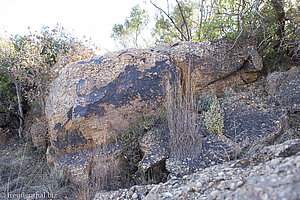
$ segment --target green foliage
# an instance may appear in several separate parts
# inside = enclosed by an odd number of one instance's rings
[[[198,1],[188,0],[175,1],[173,0],[161,2],[150,0],[149,1],[157,10],[154,20],[154,26],[151,30],[153,42],[140,37],[141,33],[145,28],[148,23],[149,18],[145,11],[136,6],[132,10],[129,17],[128,16],[123,24],[115,24],[113,28],[112,37],[125,48],[132,47],[145,47],[147,43],[172,43],[181,40],[206,41],[204,40],[215,41],[224,38],[235,44],[239,38],[253,37],[256,39],[258,50],[263,57],[266,65],[270,68],[280,64],[286,56],[298,61],[299,57],[300,36],[299,29],[299,3],[292,0],[282,1],[284,0],[263,0],[259,1],[253,0],[240,0],[236,1],[228,0],[209,1],[201,0]]]
[[[141,37],[142,29],[143,31],[146,27],[149,21],[149,16],[145,10],[140,8],[138,4],[131,9],[130,16],[126,18],[124,23],[122,24],[115,24],[112,29],[112,33],[111,36],[115,41],[120,43],[124,48],[133,47],[138,48],[145,45],[144,39]]]
[[[176,39],[174,38],[178,38],[178,33],[176,33],[173,29],[172,25],[168,19],[162,14],[158,15],[158,13],[155,17],[155,21],[156,21],[154,29],[152,31],[152,36],[155,38],[156,42],[171,43]]]
[[[10,76],[12,78],[19,84],[25,97],[32,102],[41,100],[47,92],[47,88],[49,84],[56,75],[66,64],[90,57],[94,54],[94,50],[91,46],[87,46],[87,42],[83,42],[69,33],[61,26],[57,26],[53,30],[48,27],[43,27],[41,31],[22,36],[16,35],[9,38],[0,38],[0,59],[1,71],[5,70]]]
[[[17,104],[17,98],[13,84],[10,78],[0,70],[0,96],[1,102],[0,109],[5,109],[1,111],[7,112],[8,110],[11,112],[15,112],[15,107]]]
[[[278,13],[271,1],[266,1],[261,10],[262,14],[263,12],[264,20],[260,19],[260,23],[257,24],[257,32],[256,37],[260,46],[259,50],[264,60],[265,65],[268,72],[286,70],[286,69],[280,67],[286,59],[286,58],[290,58],[295,61],[299,60],[299,49],[300,45],[299,41],[300,39],[299,24],[300,20],[299,15],[300,11],[299,3],[294,2],[288,0],[283,3],[284,18],[280,19],[281,13]]]
[[[199,100],[198,98],[196,105],[196,110],[199,112],[197,113],[207,112],[209,109],[213,99],[213,96],[210,94],[206,94],[206,92],[203,92],[201,96],[200,94]]]
[[[1,71],[0,72],[0,93],[2,97],[7,97],[7,98],[11,97],[11,87],[10,87],[12,83],[11,79],[5,74]]]
[[[213,95],[211,104],[208,110],[209,111],[204,112],[204,123],[206,130],[208,134],[222,134],[224,130],[224,112],[216,96],[214,96]]]
[[[166,17],[164,13],[160,11],[160,12],[156,14],[155,19],[155,26],[152,30],[152,35],[155,40],[156,43],[171,43],[177,40],[184,40],[184,39],[181,33],[176,30],[175,25],[179,28],[182,33],[186,34],[188,30],[187,30],[178,5],[176,5],[169,15],[173,20],[175,24],[172,24],[172,23],[169,18]],[[193,18],[195,11],[195,4],[190,1],[180,1],[180,3],[182,10],[183,14],[185,17],[187,24],[190,28],[194,26]]]
[[[290,0],[285,1],[281,0],[276,0],[272,1],[266,0],[259,1],[253,0],[241,0],[235,1],[229,0],[209,1],[201,0],[199,1],[178,1],[184,10],[183,15],[191,33],[191,40],[196,41],[206,41],[204,40],[215,41],[224,38],[234,43],[240,38],[253,37],[256,39],[258,49],[264,60],[265,65],[269,71],[278,70],[278,66],[287,58],[297,62],[299,59],[300,36],[299,27],[299,19],[300,7],[298,2]],[[174,1],[170,1],[177,5],[172,7],[168,2],[168,9],[162,9],[158,7],[158,13],[155,18],[155,26],[153,29],[152,34],[156,42],[160,42],[171,43],[177,40],[187,40],[181,36],[180,32],[185,33],[187,29],[183,25],[183,19],[178,9],[178,4]],[[173,24],[169,18],[173,18]],[[179,31],[175,27],[181,29]]]

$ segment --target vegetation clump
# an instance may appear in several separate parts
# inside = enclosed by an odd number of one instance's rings
[[[217,134],[215,135],[222,134],[224,131],[224,113],[223,109],[222,109],[219,101],[216,96],[213,96],[208,110],[203,113],[204,117],[204,123],[206,130],[208,134]]]
[[[208,94],[205,92],[203,92],[202,95],[200,95],[199,99],[195,102],[197,102],[196,105],[196,109],[198,112],[200,114],[204,112],[207,112],[209,110],[210,106],[212,103],[213,98],[212,94],[208,93]]]

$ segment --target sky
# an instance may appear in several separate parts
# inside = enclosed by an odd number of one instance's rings
[[[116,23],[123,23],[125,19],[129,14],[132,7],[139,3],[142,8],[151,8],[151,5],[143,3],[143,0],[0,0],[0,34],[4,34],[5,31],[9,34],[27,34],[29,25],[33,31],[38,30],[38,31],[44,26],[54,27],[58,23],[79,37],[85,36],[89,38],[89,37],[101,47],[102,51],[112,51],[117,49],[114,40],[110,37],[113,25]]]

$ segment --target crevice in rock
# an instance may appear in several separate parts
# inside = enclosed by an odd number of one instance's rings
[[[135,174],[136,180],[137,185],[141,185],[156,184],[163,183],[167,181],[167,178],[169,174],[169,172],[166,168],[166,159],[163,159],[154,165],[144,172],[142,170],[138,170]]]

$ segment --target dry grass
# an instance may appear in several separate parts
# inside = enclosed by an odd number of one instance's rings
[[[39,194],[40,195],[44,194],[53,195],[48,197],[54,197],[54,199],[68,199],[71,195],[72,188],[67,177],[64,172],[60,171],[52,170],[48,167],[45,156],[45,152],[41,152],[33,148],[32,144],[26,143],[16,143],[5,147],[1,145],[0,162],[0,193],[6,195],[6,198],[9,195],[19,195],[23,193],[25,195]]]
[[[170,151],[172,157],[187,158],[195,158],[199,156],[202,150],[202,138],[200,134],[200,117],[195,109],[196,107],[194,99],[194,89],[192,85],[191,78],[192,63],[189,63],[189,66],[182,72],[183,76],[181,81],[179,77],[176,78],[176,85],[172,88],[168,82],[166,88],[167,94],[167,98],[166,107],[168,115],[168,125],[170,133]]]
[[[83,183],[77,186],[74,197],[83,200],[88,200],[93,198],[97,192],[105,190],[109,191],[118,189],[124,187],[119,167],[119,161],[121,160],[116,157],[100,150],[96,150],[92,153],[94,154],[90,162],[91,166],[91,171],[90,171],[88,183]]]

